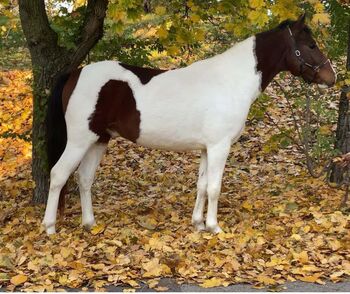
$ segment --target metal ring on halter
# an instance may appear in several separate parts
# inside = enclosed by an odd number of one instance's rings
[[[298,58],[301,54],[299,50],[295,50],[295,53]]]

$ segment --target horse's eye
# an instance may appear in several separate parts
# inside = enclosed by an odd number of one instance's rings
[[[316,48],[316,44],[311,44],[309,47],[309,48],[314,49]]]

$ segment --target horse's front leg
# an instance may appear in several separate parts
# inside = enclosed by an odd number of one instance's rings
[[[229,153],[231,141],[227,139],[222,141],[219,143],[212,146],[208,147],[207,151],[208,153],[208,166],[207,170],[208,180],[207,190],[208,198],[208,207],[206,221],[206,229],[214,233],[218,233],[222,231],[218,224],[217,220],[217,216],[218,200],[220,194],[222,178],[226,160]]]
[[[206,150],[202,150],[200,162],[199,173],[197,184],[197,196],[195,205],[192,216],[192,223],[195,227],[196,229],[200,231],[205,229],[203,213],[206,200],[207,188],[207,152]]]

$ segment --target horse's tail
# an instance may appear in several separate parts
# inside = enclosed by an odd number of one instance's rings
[[[52,92],[48,102],[48,109],[46,122],[47,130],[47,145],[48,165],[50,171],[60,158],[64,151],[66,146],[67,140],[67,134],[66,125],[63,108],[62,101],[62,95],[64,87],[69,77],[69,74],[65,74],[60,77],[57,82]],[[59,198],[59,202],[58,209],[59,207],[60,216],[62,217],[64,213],[66,184],[61,190]]]

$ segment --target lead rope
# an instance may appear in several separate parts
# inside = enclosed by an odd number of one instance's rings
[[[290,101],[291,97],[282,85],[276,80],[272,81],[278,86],[283,93],[286,99],[288,106],[292,113],[293,122],[294,128],[298,136],[299,142],[301,142],[297,144],[299,150],[304,154],[306,160],[306,164],[308,171],[312,177],[317,178],[321,177],[325,173],[328,175],[332,161],[332,159],[328,160],[324,167],[318,172],[315,171],[315,160],[311,157],[310,152],[310,140],[309,136],[310,130],[309,131],[311,116],[311,90],[308,89],[306,95],[305,123],[307,130],[305,135],[302,134],[299,128],[294,109]],[[297,141],[294,139],[292,140],[295,142]]]

